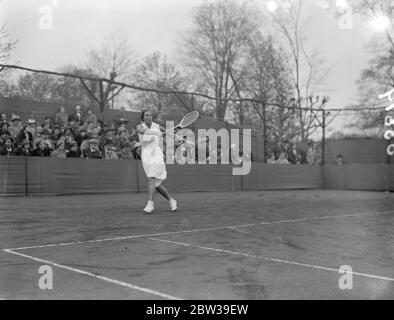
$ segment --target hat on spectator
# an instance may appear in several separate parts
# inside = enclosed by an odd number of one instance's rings
[[[28,124],[32,124],[36,123],[35,119],[28,119]]]
[[[41,133],[41,134],[50,135],[49,131],[47,129],[43,129]]]
[[[11,119],[12,122],[16,120],[21,120],[19,116],[15,114],[12,114]]]
[[[90,143],[98,144],[99,143],[98,139],[91,139],[88,141],[90,145]]]
[[[75,109],[80,110],[81,110],[81,106],[79,105],[78,104],[75,108]]]

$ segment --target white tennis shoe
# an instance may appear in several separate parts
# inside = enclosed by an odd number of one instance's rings
[[[149,213],[153,212],[154,208],[154,202],[152,201],[148,201],[147,205],[146,206],[143,210],[145,213]]]
[[[174,212],[177,210],[177,201],[175,199],[171,199],[170,202],[171,211]]]

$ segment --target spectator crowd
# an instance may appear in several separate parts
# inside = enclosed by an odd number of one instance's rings
[[[60,107],[57,113],[52,116],[46,116],[40,125],[34,116],[23,123],[20,117],[15,114],[1,114],[0,125],[0,156],[24,156],[70,158],[105,159],[140,159],[141,147],[135,128],[129,128],[127,119],[121,118],[106,125],[99,120],[92,110],[88,108],[85,113],[80,106],[76,106],[73,114],[67,114],[64,107]],[[320,164],[321,160],[320,150],[316,142],[309,141],[307,147],[301,148],[298,144],[285,141],[270,153],[267,163],[272,164],[310,164],[315,165]],[[178,140],[175,146],[182,145],[175,154],[178,163],[185,163],[191,160],[186,158],[190,156],[198,160],[198,149],[203,141],[199,141],[196,145]],[[217,150],[213,150],[207,138],[206,145],[206,159],[207,163],[211,161],[221,162],[222,153],[220,141],[217,146]],[[242,154],[242,150],[236,150],[233,143],[230,148],[229,161],[240,163],[246,158],[253,161],[253,153]],[[182,139],[188,140],[186,136]]]
[[[318,143],[311,140],[306,143],[302,143],[298,144],[294,142],[285,141],[279,144],[279,146],[272,151],[269,156],[267,162],[269,164],[299,164],[320,165],[322,160],[321,154],[321,150]]]
[[[0,156],[25,156],[48,157],[67,158],[122,159],[140,159],[141,146],[137,135],[134,129],[128,129],[126,120],[119,122],[113,122],[105,126],[89,108],[84,114],[80,106],[76,106],[74,112],[70,115],[66,113],[64,107],[60,107],[57,113],[52,117],[46,116],[42,124],[38,124],[35,118],[29,119],[24,123],[18,115],[12,114],[7,120],[7,114],[2,114],[0,121]]]

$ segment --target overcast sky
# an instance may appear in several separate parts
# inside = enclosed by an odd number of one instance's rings
[[[200,4],[204,0],[3,0],[0,4],[0,20],[8,22],[8,29],[12,37],[19,39],[18,47],[13,51],[10,62],[29,67],[53,70],[65,64],[82,64],[87,50],[100,44],[104,33],[116,27],[122,27],[132,34],[132,45],[138,56],[142,57],[156,51],[165,52],[174,63],[177,57],[176,41],[180,38],[180,34],[192,26],[192,9]],[[327,1],[333,5],[336,0],[307,0],[306,15],[315,17],[311,26],[312,36],[310,46],[318,48],[322,51],[329,65],[333,66],[326,83],[327,91],[331,98],[330,107],[335,108],[344,107],[355,100],[356,89],[355,81],[359,78],[361,70],[367,65],[368,57],[365,46],[374,35],[372,29],[355,15],[353,30],[341,30],[334,15],[334,10],[325,10],[319,5]],[[54,18],[52,30],[40,30],[38,21],[40,17],[39,8],[43,5],[50,5],[53,9]],[[262,10],[266,10],[267,0],[254,0]]]

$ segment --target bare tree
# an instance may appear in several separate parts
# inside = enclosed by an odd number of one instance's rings
[[[5,63],[9,60],[11,51],[14,49],[18,41],[11,38],[8,32],[6,23],[0,25],[0,63]],[[11,86],[8,80],[13,70],[8,69],[0,68],[0,94],[2,95],[6,94],[7,96],[12,90]]]
[[[364,69],[358,82],[358,89],[359,103],[350,107],[357,108],[374,108],[384,106],[388,102],[377,99],[379,95],[394,87],[394,4],[392,1],[378,0],[361,0],[356,7],[357,12],[367,21],[381,16],[388,17],[389,25],[384,32],[375,35],[374,39],[367,46],[370,52],[371,56],[368,67]],[[358,114],[357,120],[348,126],[364,130],[371,128],[383,128],[385,112],[377,112],[363,111]]]
[[[295,96],[292,105],[298,107],[299,133],[302,140],[306,139],[315,129],[318,121],[317,114],[309,109],[323,109],[328,101],[328,97],[317,94],[318,90],[329,70],[325,65],[320,53],[316,50],[309,50],[307,46],[308,43],[311,18],[303,16],[304,0],[292,1],[284,0],[287,4],[284,9],[278,10],[272,17],[275,29],[282,35],[284,46],[289,63],[288,67],[292,74],[291,78]]]
[[[130,34],[121,28],[117,28],[104,36],[102,46],[98,48],[89,50],[86,55],[86,61],[85,66],[92,74],[115,81],[115,80],[119,81],[126,82],[132,78],[132,69],[136,61],[136,57],[131,47],[131,39]],[[94,99],[99,103],[102,114],[110,104],[119,95],[123,88],[107,83],[104,87],[104,83],[100,81],[99,84],[99,96],[97,97],[92,93]],[[89,85],[82,83],[89,92]]]
[[[223,119],[225,115],[228,104],[227,99],[233,96],[235,92],[234,79],[238,78],[242,72],[244,64],[243,60],[248,37],[257,28],[256,17],[250,5],[246,3],[238,4],[232,0],[220,0],[212,3],[205,2],[196,9],[193,18],[193,28],[183,40],[182,49],[183,58],[187,66],[195,76],[196,80],[199,85],[204,84],[207,92],[215,96],[215,111],[217,119]]]
[[[143,87],[161,90],[175,91],[179,91],[181,88],[183,80],[179,71],[167,60],[167,56],[162,54],[159,52],[155,52],[142,60],[135,68],[134,78],[138,85]],[[140,109],[150,107],[158,114],[167,112],[173,107],[182,108],[183,106],[183,102],[182,98],[174,94],[168,94],[156,92],[137,91],[131,103],[133,108]],[[185,106],[187,109],[187,105],[185,102]]]
[[[16,45],[18,41],[19,40],[12,40],[7,30],[6,25],[7,24],[4,24],[0,26],[0,63],[4,63],[7,62],[10,56],[10,52],[13,50]]]

